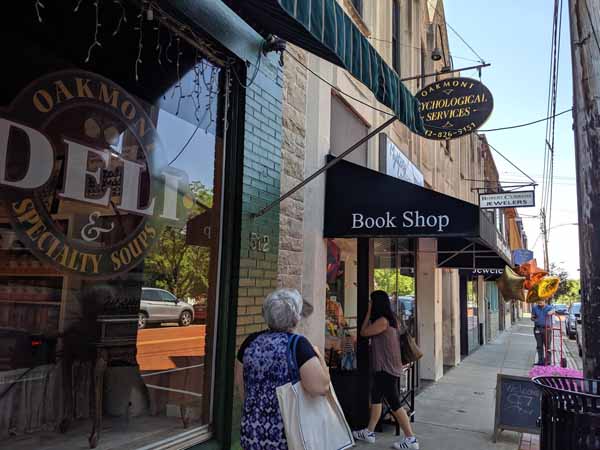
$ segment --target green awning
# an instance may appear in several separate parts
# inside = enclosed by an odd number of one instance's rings
[[[387,65],[381,56],[335,0],[224,0],[252,26],[263,34],[274,34],[346,70],[363,83],[373,92],[378,101],[392,109],[396,114],[399,120],[414,132],[424,133],[422,121],[419,114],[418,101],[403,84],[395,71]]]

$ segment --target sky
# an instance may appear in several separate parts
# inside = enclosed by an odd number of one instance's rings
[[[494,111],[482,130],[529,122],[546,117],[547,109],[552,25],[554,2],[547,0],[444,0],[446,20],[491,67],[482,69],[482,81],[491,91],[494,97]],[[568,271],[570,278],[579,278],[579,248],[577,222],[577,200],[575,174],[574,141],[571,112],[556,118],[553,204],[549,236],[549,260]],[[546,122],[511,130],[485,133],[489,142],[540,184],[536,189],[536,207],[520,208],[529,242],[529,248],[533,250],[539,266],[543,266],[543,250],[539,216],[541,200]],[[567,1],[563,5],[560,60],[558,82],[557,113],[572,107],[571,57]],[[462,58],[479,59],[449,28],[450,50],[453,56],[455,69],[477,64]],[[527,180],[498,155],[494,154],[501,181]],[[477,78],[477,71],[461,72],[462,76]]]

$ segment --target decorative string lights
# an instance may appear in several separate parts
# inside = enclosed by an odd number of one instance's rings
[[[35,8],[37,16],[39,22],[42,23],[43,21],[40,10],[45,8],[45,7],[41,0],[36,0],[35,3]]]
[[[94,0],[95,14],[95,25],[94,40],[88,49],[87,57],[86,57],[85,61],[87,64],[90,60],[92,51],[96,46],[103,47],[99,41],[98,36],[99,29],[101,26],[99,19],[99,4],[100,0]],[[76,11],[78,10],[81,2],[81,0],[76,7]]]
[[[189,26],[178,21],[162,10],[155,1],[147,0],[139,2],[125,0],[107,0],[101,5],[101,0],[71,0],[74,2],[73,13],[80,13],[86,6],[93,7],[94,27],[93,40],[89,46],[84,61],[90,64],[94,51],[103,48],[102,40],[109,36],[113,38],[121,34],[130,22],[130,18],[137,12],[132,29],[136,32],[137,50],[133,66],[135,80],[139,82],[143,76],[143,58],[149,56],[144,47],[144,39],[153,41],[150,47],[156,52],[156,63],[163,68],[167,64],[173,64],[177,80],[168,94],[173,99],[178,96],[175,114],[179,115],[185,109],[185,101],[190,101],[197,128],[205,128],[206,132],[213,125],[216,114],[216,96],[219,91],[219,74],[224,66],[231,74],[230,65],[236,62],[226,57],[207,40],[193,31]],[[114,10],[115,26],[110,34],[102,34],[102,28],[110,14],[111,5]],[[42,11],[48,8],[41,0],[34,0],[33,4],[38,22],[43,23]],[[163,28],[168,32],[168,37],[164,34]],[[195,54],[188,53],[190,47]],[[155,34],[147,31],[154,30]],[[148,27],[144,33],[144,26]]]
[[[121,0],[113,0],[113,3],[117,4],[120,7],[121,11],[121,15],[119,19],[116,27],[112,34],[114,36],[116,36],[119,32],[121,28],[122,23],[127,23],[126,11],[124,6],[123,5]]]

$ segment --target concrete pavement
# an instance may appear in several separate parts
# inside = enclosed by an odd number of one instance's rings
[[[459,366],[451,370],[437,382],[428,387],[416,397],[416,414],[413,426],[422,450],[516,450],[519,446],[520,433],[505,431],[501,433],[496,444],[492,443],[492,436],[494,423],[496,378],[498,373],[525,376],[533,364],[535,356],[535,343],[531,321],[525,319],[500,335],[496,340],[474,352],[471,356],[465,358]],[[358,443],[356,448],[365,449],[389,448],[391,444],[401,437],[395,437],[393,427],[387,426],[383,433],[378,433],[376,444]]]

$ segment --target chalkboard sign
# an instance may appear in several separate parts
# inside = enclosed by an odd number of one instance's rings
[[[541,392],[533,383],[530,378],[502,374],[498,374],[496,392],[496,402],[494,434],[493,439],[496,443],[497,435],[503,430],[508,430],[531,433],[539,433],[538,420],[540,416]]]

